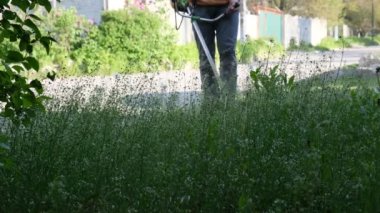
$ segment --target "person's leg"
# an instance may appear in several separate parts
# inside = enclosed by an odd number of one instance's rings
[[[220,56],[220,73],[221,79],[224,84],[222,90],[223,88],[223,93],[227,93],[228,96],[234,97],[236,93],[237,81],[237,69],[236,46],[238,29],[239,19],[239,11],[234,12],[234,13],[227,15],[218,22],[216,26],[216,33],[217,39],[218,49]],[[226,7],[222,7],[218,10],[221,12],[225,11]]]
[[[199,65],[201,77],[202,85],[202,89],[204,93],[207,98],[211,96],[218,97],[220,92],[216,77],[209,62],[197,35],[194,29],[193,29],[196,41],[199,54]],[[211,23],[199,21],[197,23],[200,29],[202,35],[208,48],[213,59],[215,60],[215,26]],[[206,18],[212,18],[214,8],[210,7],[205,7],[199,6],[194,9],[194,15]]]

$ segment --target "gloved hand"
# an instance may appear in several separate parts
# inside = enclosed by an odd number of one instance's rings
[[[229,14],[233,12],[238,10],[240,5],[240,0],[229,0],[229,4],[227,9],[226,14]]]

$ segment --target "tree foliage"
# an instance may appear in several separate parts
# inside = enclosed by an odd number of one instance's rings
[[[373,0],[373,5],[374,7],[372,12],[372,0],[346,0],[345,15],[345,22],[358,33],[365,34],[371,31],[373,26],[371,25],[374,24],[375,28],[380,25],[380,14],[376,14],[380,9],[380,0]],[[373,17],[374,19],[374,23],[371,22]]]
[[[0,70],[0,104],[5,104],[4,109],[1,113],[0,116],[10,118],[17,123],[21,122],[26,123],[29,121],[30,117],[34,115],[36,110],[40,109],[44,109],[42,102],[47,98],[43,96],[43,88],[41,83],[38,79],[30,80],[25,77],[25,73],[34,71],[38,72],[40,68],[39,60],[33,56],[33,51],[36,45],[42,45],[48,54],[52,43],[55,40],[51,37],[42,34],[38,26],[41,18],[34,14],[34,11],[40,7],[44,8],[47,12],[51,12],[52,6],[49,0],[0,0],[0,43],[9,41],[18,45],[17,50],[6,50],[4,57],[0,58],[1,65]],[[53,80],[55,75],[54,73],[49,73],[47,77]]]

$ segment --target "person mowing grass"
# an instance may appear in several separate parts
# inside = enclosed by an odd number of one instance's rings
[[[238,30],[239,18],[238,8],[239,6],[239,0],[189,0],[192,10],[192,16],[197,17],[201,17],[205,19],[214,19],[222,14],[226,14],[221,18],[214,22],[197,21],[200,32],[214,62],[215,60],[215,46],[217,46],[220,58],[220,81],[218,81],[216,74],[213,70],[213,66],[210,62],[201,43],[200,39],[193,24],[193,30],[196,40],[199,56],[201,80],[202,84],[202,90],[206,99],[218,99],[223,94],[232,99],[235,97],[237,88],[237,66],[236,47]]]

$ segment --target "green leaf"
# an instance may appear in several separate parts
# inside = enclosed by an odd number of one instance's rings
[[[31,19],[26,19],[28,20],[25,20],[24,24],[33,30],[33,31],[36,35],[37,38],[40,38],[41,37],[41,33],[39,29]]]
[[[28,70],[32,69],[31,65],[27,62],[23,62],[22,64],[23,64],[26,70]]]
[[[23,108],[31,108],[34,104],[36,100],[35,97],[29,94],[24,94],[22,97],[22,102]]]
[[[51,73],[50,71],[47,75],[47,79],[48,78],[52,81],[54,81],[56,77],[56,74],[53,70]]]
[[[0,82],[2,82],[3,86],[6,82],[7,83],[11,82],[11,76],[5,71],[0,71]]]
[[[1,24],[2,28],[7,29],[9,29],[11,25],[9,21],[7,19],[3,19],[0,21],[0,26]]]
[[[15,33],[12,34],[11,33],[9,38],[10,42],[16,42],[17,40],[17,34]]]
[[[28,16],[35,20],[40,21],[42,21],[42,19],[38,17],[38,16],[33,14],[29,14]]]
[[[46,12],[50,12],[52,8],[52,6],[49,0],[38,0],[38,3],[44,7],[46,7],[44,8],[48,11]]]
[[[20,92],[16,92],[11,95],[11,100],[14,106],[14,107],[16,110],[21,108],[23,104],[22,105],[21,95],[20,97]]]
[[[29,7],[30,10],[32,10],[37,6],[37,2],[36,4],[33,0],[31,4]]]
[[[3,18],[4,18],[8,20],[14,20],[16,17],[16,13],[8,10],[5,10],[3,13]]]
[[[24,71],[24,68],[23,67],[18,65],[14,65],[13,67],[12,65],[12,69],[16,70],[18,72]]]
[[[8,107],[6,107],[3,114],[5,117],[14,118],[15,117],[15,113],[14,110]]]
[[[35,79],[36,80],[31,81],[30,86],[32,88],[37,89],[35,90],[39,93],[37,94],[42,94],[43,92],[43,87],[40,81]]]
[[[27,57],[26,60],[33,69],[38,72],[39,70],[39,63],[37,59],[33,57]]]
[[[20,52],[16,51],[8,51],[7,57],[6,58],[8,62],[14,63],[18,63],[23,61],[24,59],[24,57]]]
[[[47,53],[48,55],[50,51],[50,49],[51,41],[49,37],[41,37],[40,42],[43,46],[45,49]]]
[[[25,51],[26,50],[28,46],[28,42],[24,40],[21,39],[19,43],[19,50],[21,51]]]
[[[33,51],[33,45],[27,45],[26,50],[30,55]]]
[[[3,6],[8,6],[8,4],[10,0],[0,0],[0,5]]]
[[[30,6],[30,2],[25,0],[12,0],[11,4],[20,8],[23,12],[27,12],[28,7]]]
[[[42,101],[47,100],[52,100],[52,98],[47,96],[40,96],[39,95],[38,100]]]

